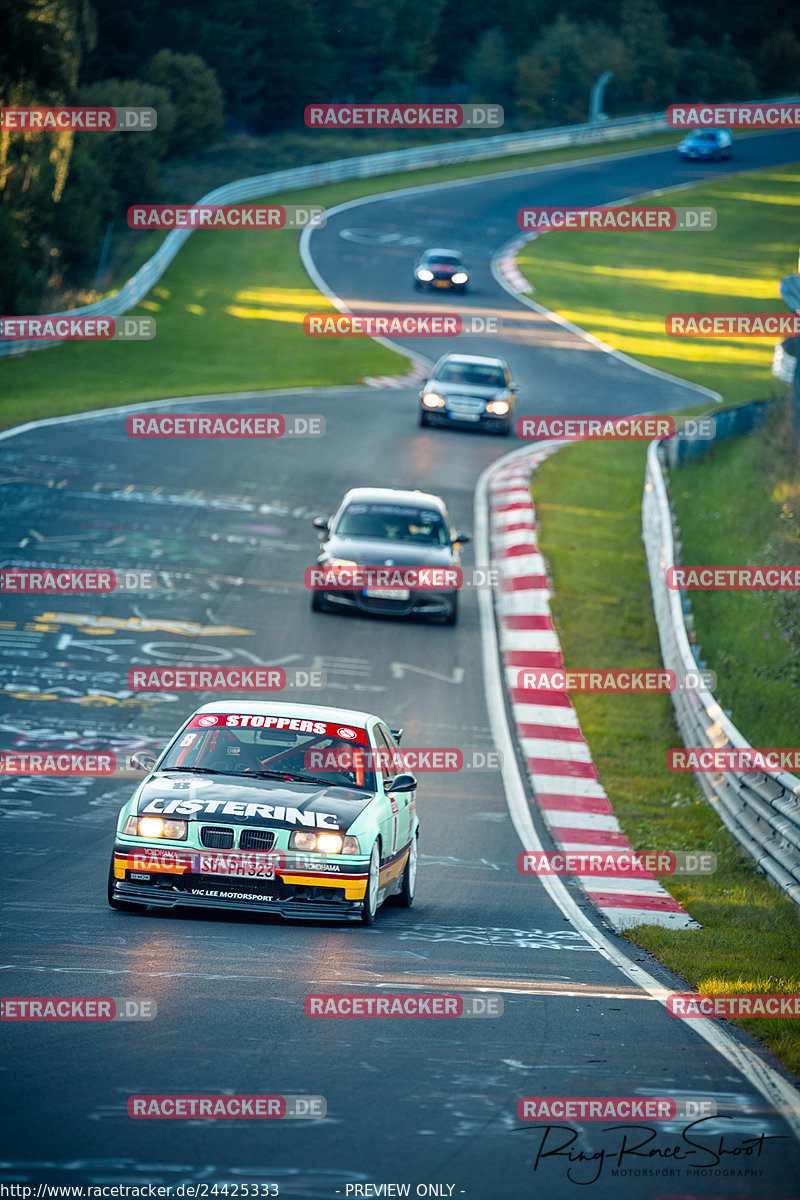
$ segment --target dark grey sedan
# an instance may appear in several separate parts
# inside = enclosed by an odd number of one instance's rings
[[[350,489],[345,495],[336,513],[330,519],[316,518],[313,525],[325,535],[315,567],[306,572],[306,582],[312,592],[311,608],[315,611],[357,611],[374,614],[423,617],[440,624],[454,625],[457,619],[459,586],[461,582],[459,546],[471,541],[469,534],[454,531],[442,498],[425,492],[375,487]]]
[[[504,359],[454,354],[445,354],[436,364],[420,392],[419,424],[424,426],[432,424],[458,425],[488,428],[506,436],[511,432],[518,389],[512,378],[509,367]]]

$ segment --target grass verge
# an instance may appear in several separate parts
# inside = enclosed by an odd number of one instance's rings
[[[692,462],[671,473],[671,495],[683,542],[682,559],[687,564],[739,564],[800,565],[800,465],[791,435],[788,408],[781,406],[767,425],[746,436],[733,438],[712,448],[703,460]],[[761,747],[800,747],[800,716],[798,700],[800,681],[800,598],[794,592],[691,592],[692,612],[703,659],[717,673],[716,697],[751,743]]]
[[[574,694],[573,701],[602,781],[625,834],[638,850],[709,850],[718,854],[718,871],[710,877],[669,877],[661,881],[704,928],[681,932],[645,925],[626,934],[631,942],[648,950],[700,993],[800,992],[800,909],[769,882],[719,822],[690,776],[671,774],[666,767],[666,750],[680,745],[668,695],[614,696]],[[560,451],[538,469],[533,481],[542,550],[550,562],[555,591],[553,612],[567,665],[577,668],[617,665],[648,669],[662,666],[640,533],[640,509],[645,460],[645,448],[634,443],[586,443]],[[796,1019],[737,1020],[764,1041],[787,1067],[800,1075],[800,1028]]]
[[[796,269],[800,163],[788,167],[772,168],[643,200],[644,205],[711,206],[718,213],[716,230],[699,232],[551,232],[530,242],[518,258],[519,267],[535,288],[535,299],[613,346],[647,364],[720,392],[728,404],[784,392],[770,372],[774,339],[742,338],[685,339],[666,336],[665,319],[669,313],[702,312],[788,312],[779,294],[779,280]]]
[[[713,205],[719,214],[717,231],[696,235],[551,234],[529,245],[520,266],[537,287],[536,299],[640,360],[721,392],[725,402],[748,400],[780,390],[769,374],[771,344],[727,342],[675,342],[664,336],[663,316],[672,311],[787,311],[778,298],[777,281],[792,268],[796,254],[796,167],[762,172],[679,193],[681,205]],[[704,927],[682,932],[647,926],[628,932],[628,940],[650,951],[700,993],[800,992],[800,912],[741,851],[704,800],[691,777],[671,774],[666,767],[666,750],[680,745],[668,696],[574,696],[574,703],[602,780],[625,834],[638,849],[710,849],[718,854],[718,871],[711,877],[666,878],[661,881]],[[555,588],[554,615],[567,664],[578,669],[593,665],[660,666],[660,655],[639,528],[646,449],[632,443],[587,443],[558,452],[538,469],[533,486],[539,517],[541,546],[550,563]],[[771,427],[716,447],[707,458],[673,473],[671,483],[682,537],[684,563],[798,562],[800,545],[800,472],[779,417]],[[719,675],[718,695],[741,729],[757,745],[797,744],[797,602],[753,593],[696,593],[693,599],[697,635],[707,662]],[[762,1039],[791,1070],[800,1074],[800,1027],[790,1019],[736,1021]]]
[[[369,375],[405,373],[408,360],[366,338],[310,339],[301,332],[303,312],[330,307],[309,281],[298,254],[296,237],[289,232],[231,231],[199,232],[190,239],[136,313],[156,316],[158,336],[150,342],[72,343],[0,360],[0,429],[33,419],[169,397],[287,387],[347,384]],[[271,199],[287,203],[320,203],[329,208],[348,200],[389,190],[518,170],[594,156],[607,150],[596,145],[422,170],[298,191]],[[154,252],[165,234],[143,235],[117,281],[119,286]],[[606,152],[615,154],[675,143],[675,133],[611,144]]]

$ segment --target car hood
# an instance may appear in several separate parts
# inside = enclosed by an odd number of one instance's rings
[[[328,541],[325,548],[328,555],[333,558],[349,559],[360,565],[380,566],[385,565],[390,561],[391,565],[406,566],[450,566],[457,560],[451,547],[414,544],[405,542],[391,542],[384,539],[372,539],[333,535]]]
[[[249,825],[274,828],[346,831],[377,794],[354,788],[221,775],[199,775],[188,772],[155,775],[144,781],[138,793],[136,808],[137,815],[161,815],[216,824]]]
[[[435,392],[444,397],[457,395],[489,400],[510,398],[509,390],[505,385],[496,387],[485,385],[477,385],[464,383],[439,381],[430,378],[425,388],[424,392]]]

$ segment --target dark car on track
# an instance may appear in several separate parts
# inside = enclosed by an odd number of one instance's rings
[[[677,153],[682,159],[701,160],[705,161],[730,158],[733,139],[729,131],[725,129],[694,129],[678,144]]]
[[[446,354],[438,360],[420,392],[419,424],[425,426],[432,424],[463,425],[488,428],[506,436],[511,432],[518,389],[504,359],[456,354]]]
[[[357,611],[374,614],[425,617],[438,624],[455,625],[458,615],[458,587],[434,586],[444,576],[445,584],[459,573],[460,546],[470,541],[470,534],[455,531],[442,498],[419,491],[372,487],[348,490],[335,514],[329,519],[317,517],[313,524],[324,536],[315,570],[311,570],[312,606],[313,611]],[[345,586],[350,579],[357,582],[360,574],[367,586]],[[404,586],[415,573],[422,586]],[[326,589],[325,580],[333,583]]]
[[[443,248],[433,248],[425,251],[414,266],[414,286],[417,290],[430,289],[451,289],[466,293],[469,276],[469,272],[459,252]]]

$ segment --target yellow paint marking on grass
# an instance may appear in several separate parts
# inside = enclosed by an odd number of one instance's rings
[[[778,284],[776,278],[763,279],[684,271],[670,271],[658,268],[615,267],[602,263],[583,265],[574,262],[543,259],[538,262],[534,258],[524,257],[520,264],[524,275],[526,267],[532,268],[546,266],[547,269],[577,276],[599,276],[631,280],[665,290],[692,293],[713,294],[719,301],[716,311],[724,311],[722,302],[726,296],[739,296],[754,299],[779,299]]]
[[[741,193],[727,193],[728,198],[733,199],[751,202],[778,205],[800,206],[800,196],[786,193],[772,195],[740,192]],[[793,182],[797,183],[798,179]]]

